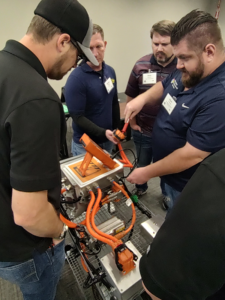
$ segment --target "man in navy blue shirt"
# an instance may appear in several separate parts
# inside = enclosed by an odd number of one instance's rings
[[[151,29],[150,34],[152,42],[152,47],[153,53],[141,57],[135,64],[131,72],[125,93],[127,96],[127,102],[131,101],[134,98],[143,93],[150,88],[157,82],[163,80],[176,69],[176,64],[177,60],[174,56],[173,52],[173,48],[170,42],[171,37],[171,33],[175,25],[174,21],[167,20],[163,20],[154,24]],[[152,160],[152,132],[154,123],[161,105],[145,105],[141,111],[131,120],[130,125],[132,129],[132,134],[138,159],[138,167],[143,167],[149,165]],[[146,193],[147,193],[148,186],[147,182],[141,185],[137,185],[133,192],[140,197]],[[163,210],[167,208],[166,203],[167,199],[163,181],[160,182],[163,196],[162,203]]]
[[[73,155],[74,156],[85,153],[85,150],[79,141],[84,132],[85,133],[100,146],[109,152],[111,152],[114,143],[116,143],[112,130],[118,127],[120,119],[119,106],[117,94],[116,74],[113,68],[104,63],[104,55],[107,43],[104,39],[104,33],[102,28],[98,24],[93,24],[93,33],[90,44],[90,48],[95,57],[98,61],[99,65],[97,66],[88,61],[83,61],[80,66],[73,70],[73,71],[69,77],[65,87],[65,99],[71,116],[73,120],[73,137],[71,150]]]
[[[134,117],[146,103],[163,103],[156,120],[153,130],[153,164],[146,167],[137,169],[131,173],[127,180],[132,183],[141,184],[154,177],[159,176],[164,178],[166,190],[171,200],[168,204],[169,208],[171,209],[175,200],[179,195],[182,190],[197,168],[200,162],[209,155],[225,147],[225,141],[224,137],[225,127],[224,117],[225,113],[225,96],[224,91],[225,79],[224,48],[220,30],[217,23],[217,20],[210,15],[205,13],[206,17],[198,20],[198,16],[203,12],[196,11],[191,13],[196,15],[196,19],[191,25],[183,26],[178,24],[172,32],[171,41],[174,48],[174,52],[178,60],[177,65],[177,70],[169,76],[163,82],[159,82],[149,90],[132,101],[128,103],[125,111],[126,119]]]
[[[139,184],[156,176],[163,176],[172,200],[176,199],[201,162],[207,157],[225,147],[225,123],[224,119],[225,113],[225,56],[221,32],[216,19],[206,12],[194,10],[181,19],[174,27],[171,37],[171,43],[174,48],[174,53],[178,59],[176,71],[164,81],[158,83],[152,88],[129,103],[125,111],[126,119],[131,118],[137,114],[145,103],[158,103],[161,99],[162,105],[153,130],[153,153],[154,163],[144,168],[137,169],[128,177],[128,181]],[[204,247],[205,233],[210,229],[202,224],[211,217],[214,221],[212,228],[217,222],[218,208],[216,215],[210,206],[210,203],[215,210],[218,202],[213,203],[213,196],[221,198],[221,194],[212,193],[209,187],[208,191],[211,195],[203,214],[201,205],[195,206],[207,199],[207,189],[210,183],[215,185],[215,181],[206,180],[205,190],[199,191],[198,198],[188,184],[162,228],[158,232],[149,252],[141,259],[140,270],[145,288],[153,300],[165,299],[170,300],[204,300],[224,284],[224,278],[220,276],[224,273],[224,258],[217,260],[217,255],[224,253],[224,249],[220,250],[211,255],[212,247]],[[221,223],[213,233],[208,235],[214,245],[214,233],[221,237],[220,246],[223,242],[223,218]],[[189,205],[189,216],[190,224],[179,219],[179,211],[187,212],[184,197]],[[178,246],[179,235],[188,233],[190,237],[186,245]],[[213,166],[208,165],[211,173],[217,172],[219,163],[215,169],[215,161],[209,159]],[[199,168],[190,183],[202,178]],[[167,230],[167,224],[173,224],[173,231]],[[161,249],[155,247],[160,241]],[[164,256],[167,263],[161,263]],[[193,208],[193,215],[190,208],[192,202]],[[189,230],[192,226],[193,236]],[[209,266],[207,270],[202,266]],[[196,208],[199,213],[196,217]],[[216,296],[209,299],[218,299]],[[196,183],[196,192],[198,191]]]

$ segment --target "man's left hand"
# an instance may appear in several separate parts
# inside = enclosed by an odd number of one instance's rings
[[[147,182],[150,178],[147,176],[146,167],[141,167],[136,169],[128,176],[127,181],[131,183],[138,184],[143,184]]]
[[[118,144],[118,142],[115,137],[113,132],[110,130],[106,130],[106,133],[105,134],[108,140],[109,140],[115,144]]]

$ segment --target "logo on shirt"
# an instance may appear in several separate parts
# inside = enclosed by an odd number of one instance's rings
[[[184,102],[182,105],[183,108],[188,108],[186,109],[190,108],[186,106]]]
[[[171,80],[171,82],[173,89],[178,89],[178,85],[176,79],[175,78]]]
[[[115,83],[115,79],[111,78],[112,83],[114,84]]]

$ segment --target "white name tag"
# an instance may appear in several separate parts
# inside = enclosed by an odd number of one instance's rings
[[[147,73],[143,74],[143,84],[155,84],[157,81],[156,82],[157,78],[157,73],[155,72],[149,72],[151,73]]]
[[[163,102],[162,103],[162,104],[169,114],[171,114],[175,107],[177,105],[175,101],[169,93],[168,93]]]
[[[111,78],[108,78],[105,82],[104,84],[108,93],[110,93],[113,88],[114,88]]]

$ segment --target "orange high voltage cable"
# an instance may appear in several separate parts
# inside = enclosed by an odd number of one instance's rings
[[[92,190],[88,191],[91,196],[91,199],[87,209],[86,216],[86,226],[89,232],[92,236],[98,240],[111,246],[112,250],[115,255],[115,261],[117,266],[119,270],[123,272],[124,275],[128,273],[135,268],[134,260],[137,260],[137,256],[129,249],[123,244],[122,240],[116,238],[106,234],[100,231],[95,225],[94,219],[95,213],[99,206],[100,200],[101,202],[102,192],[98,186],[98,196],[93,211],[92,209],[95,201],[95,196]],[[70,221],[65,218],[60,214],[60,219],[71,228],[76,228],[78,225]],[[129,197],[125,190],[119,185],[115,182],[113,182],[124,194],[128,199]],[[127,232],[133,227],[133,223],[135,220],[135,209],[134,213],[131,226],[125,231]],[[91,226],[91,222],[95,228],[96,232]],[[85,265],[82,259],[82,265]],[[92,210],[92,214],[91,215],[91,210]],[[87,269],[85,266],[85,270]]]
[[[133,201],[131,205],[133,214],[132,216],[132,220],[131,224],[128,229],[115,235],[116,238],[119,239],[123,238],[133,227],[135,223],[136,219],[136,214],[135,207],[133,203]],[[116,187],[122,191],[122,192],[126,197],[128,199],[130,198],[126,191],[117,183],[114,180],[113,183]]]
[[[95,200],[95,196],[93,192],[94,191],[89,191],[90,195],[91,195],[91,199],[87,209],[86,216],[86,226],[90,234],[95,238],[109,245],[114,249],[117,246],[113,241],[106,238],[96,233],[92,228],[90,224],[91,224],[90,220],[91,216],[91,210],[93,206]],[[117,240],[119,246],[122,242]]]
[[[126,136],[125,133],[129,124],[129,118],[127,122],[128,123],[125,123],[122,130],[120,131],[118,128],[114,133],[114,135],[118,142],[118,148],[122,159],[119,160],[124,166],[125,167],[133,168],[133,164],[130,162],[125,153],[123,149],[121,144],[122,140],[124,140]]]
[[[102,196],[102,192],[100,188],[99,187],[97,188],[98,194],[97,199],[93,208],[91,216],[91,224],[96,233],[104,237],[113,241],[114,242],[119,242],[117,241],[119,240],[114,237],[99,230],[95,224],[95,220],[94,220],[96,213],[97,209],[99,206]]]

